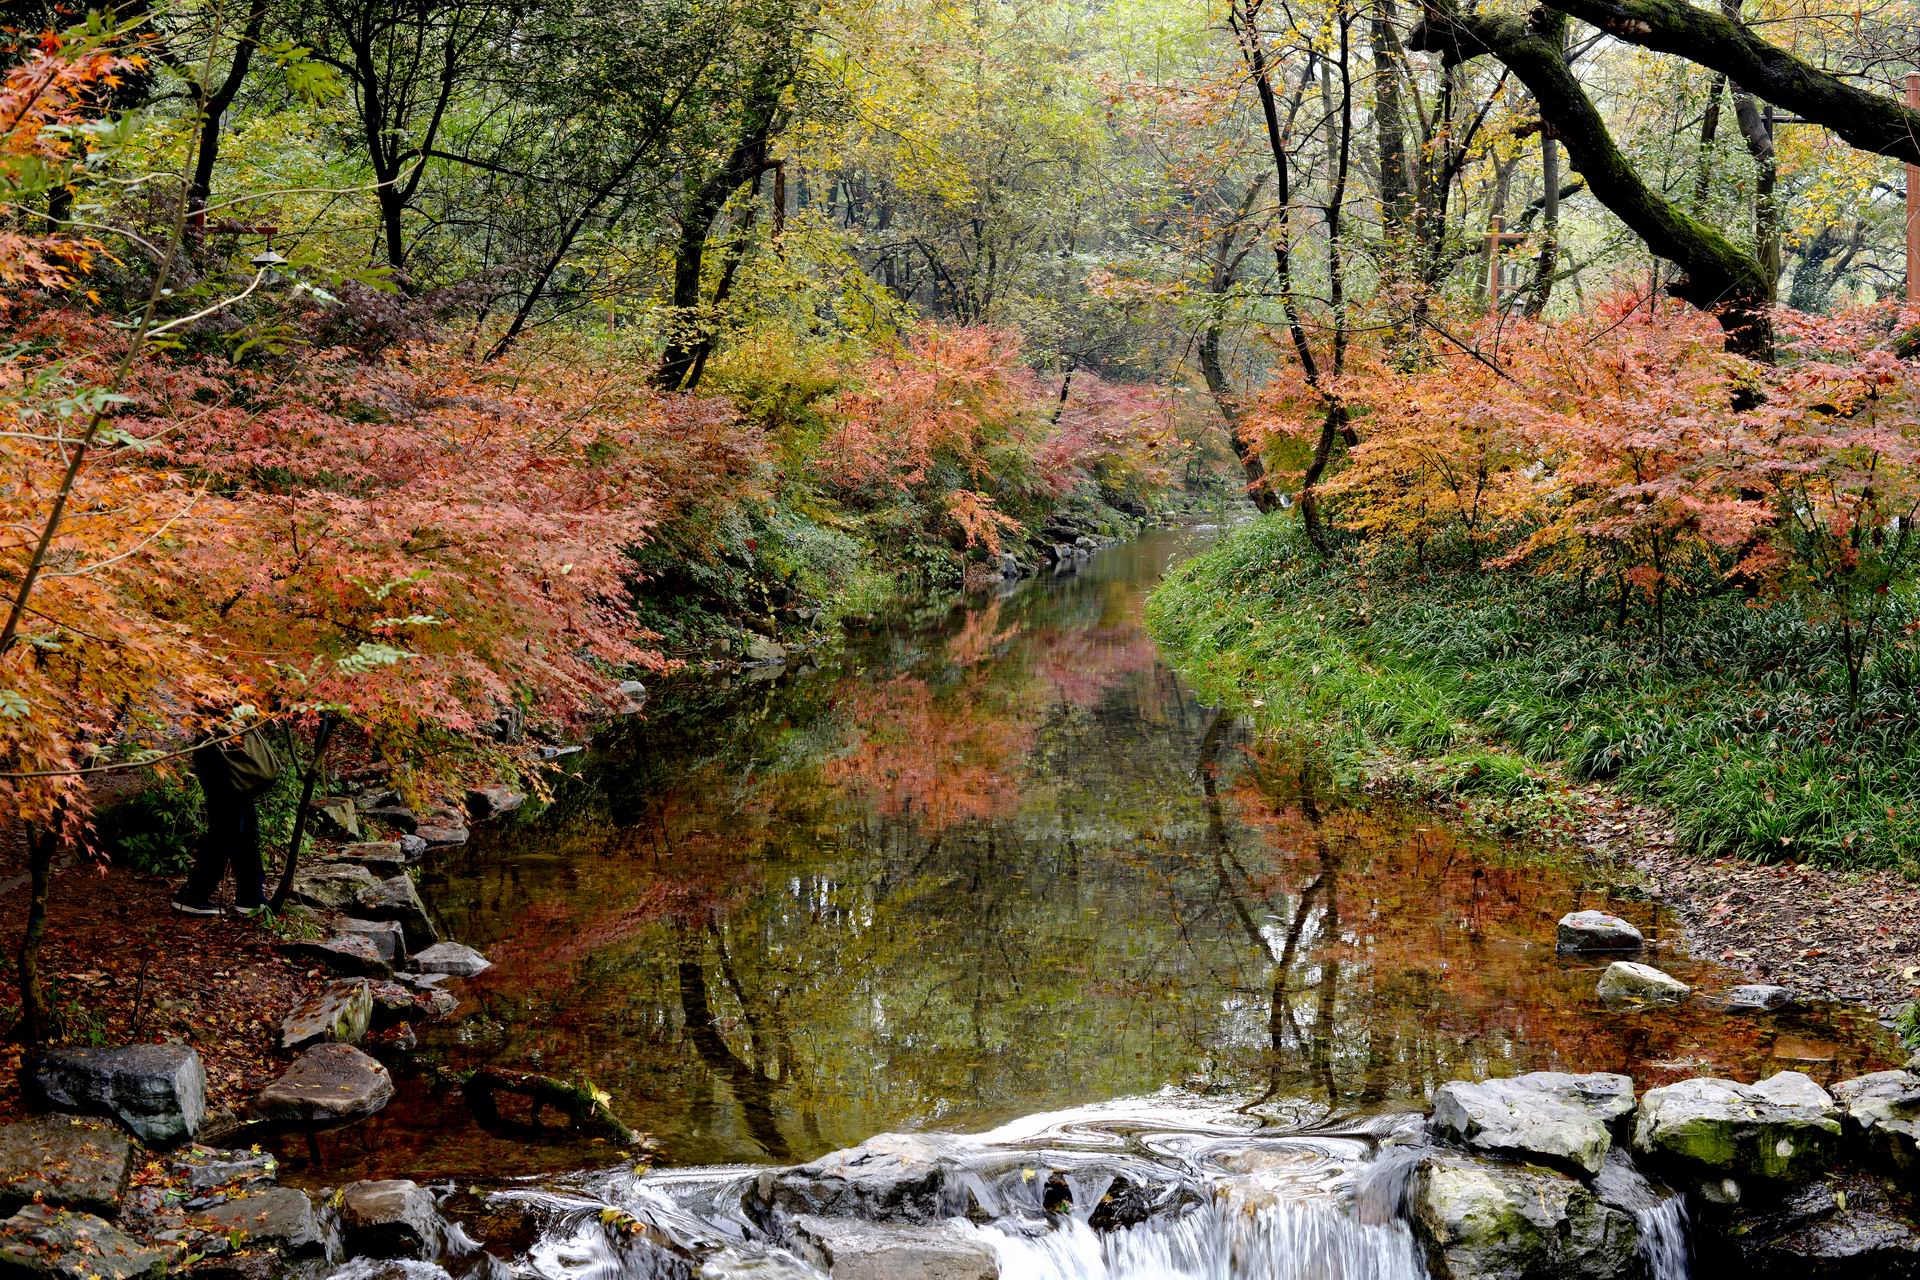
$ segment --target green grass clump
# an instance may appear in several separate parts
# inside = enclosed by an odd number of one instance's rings
[[[1920,688],[1904,645],[1893,646],[1870,671],[1856,718],[1828,632],[1787,605],[1756,605],[1733,593],[1671,607],[1663,635],[1556,581],[1520,571],[1446,570],[1399,561],[1316,555],[1290,517],[1274,516],[1248,526],[1170,574],[1149,602],[1148,622],[1165,650],[1206,697],[1253,710],[1271,731],[1314,744],[1354,771],[1387,761],[1433,793],[1549,803],[1554,768],[1576,779],[1616,779],[1632,793],[1672,810],[1681,840],[1702,852],[1847,867],[1891,867],[1920,875]]]

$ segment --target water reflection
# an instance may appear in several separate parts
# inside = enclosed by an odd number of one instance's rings
[[[1547,1068],[1628,1070],[1647,1083],[1712,1069],[1749,1077],[1786,1063],[1824,1077],[1881,1065],[1886,1041],[1872,1023],[1843,1013],[1740,1020],[1709,1011],[1603,1014],[1592,997],[1594,969],[1554,957],[1553,920],[1575,906],[1606,905],[1573,869],[1470,840],[1419,814],[1333,790],[1310,761],[1259,757],[1234,718],[1199,704],[1160,662],[1139,621],[1143,592],[1197,534],[1162,534],[1099,555],[1081,577],[1026,585],[1002,598],[921,612],[868,635],[820,669],[704,695],[705,704],[662,709],[614,739],[548,813],[432,865],[422,883],[451,935],[487,950],[496,967],[464,985],[462,1018],[432,1032],[426,1049],[452,1072],[484,1063],[592,1078],[674,1164],[801,1160],[890,1128],[984,1128],[1020,1115],[1180,1085],[1300,1120],[1417,1100],[1444,1078]],[[607,1161],[605,1149],[541,1147],[478,1132],[452,1089],[416,1078],[382,1118],[337,1140],[328,1173],[504,1174]],[[1728,979],[1670,956],[1661,963],[1710,989]],[[1630,901],[1611,906],[1658,935],[1658,912]]]

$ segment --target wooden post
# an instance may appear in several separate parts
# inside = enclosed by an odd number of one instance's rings
[[[1909,308],[1920,306],[1920,166],[1909,164],[1905,168],[1906,182],[1905,227],[1906,249],[1906,303]],[[1920,109],[1920,74],[1910,73],[1905,77],[1905,91],[1906,105],[1911,109]]]

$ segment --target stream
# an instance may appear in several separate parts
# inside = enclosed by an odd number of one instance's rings
[[[886,1134],[906,1134],[951,1201],[952,1231],[992,1250],[1004,1280],[1222,1280],[1300,1275],[1335,1280],[1409,1280],[1426,1274],[1396,1204],[1394,1142],[1439,1082],[1547,1069],[1627,1072],[1644,1088],[1689,1076],[1802,1070],[1825,1084],[1890,1064],[1892,1040],[1866,1012],[1822,1004],[1756,1018],[1711,1007],[1604,1013],[1592,993],[1601,963],[1555,956],[1555,920],[1589,906],[1627,916],[1656,942],[1653,961],[1708,995],[1740,979],[1669,944],[1668,916],[1573,857],[1508,845],[1379,794],[1338,789],[1308,751],[1260,748],[1237,718],[1202,704],[1162,662],[1140,619],[1143,598],[1162,571],[1213,536],[1198,528],[1158,532],[1095,554],[1078,573],[900,613],[819,660],[665,698],[598,744],[544,810],[428,864],[420,885],[448,934],[483,950],[494,968],[458,984],[460,1014],[424,1033],[421,1056],[448,1074],[487,1064],[588,1079],[654,1144],[646,1171],[605,1143],[483,1129],[432,1072],[399,1080],[396,1102],[370,1122],[326,1139],[318,1183],[384,1176],[486,1184],[543,1209],[523,1267],[538,1277],[645,1276],[607,1220],[623,1214],[705,1261],[703,1275],[787,1280],[820,1275],[748,1210],[767,1167],[798,1165]],[[1096,1231],[1095,1215],[1122,1184],[1153,1202],[1153,1213]],[[1666,1280],[1685,1273],[1684,1246],[1648,1264]]]

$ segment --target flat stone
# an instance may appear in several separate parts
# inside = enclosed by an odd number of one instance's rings
[[[1785,1008],[1793,1003],[1793,995],[1787,987],[1770,984],[1749,984],[1734,988],[1725,995],[1725,1006],[1729,1011],[1742,1012],[1772,1012]]]
[[[424,855],[428,848],[427,842],[418,836],[411,833],[406,833],[397,837],[397,842],[410,860],[416,861]]]
[[[413,833],[430,848],[453,847],[466,844],[470,837],[468,828],[464,825],[442,824],[420,824]]]
[[[355,806],[360,815],[406,832],[413,832],[419,823],[419,815],[393,791],[387,790],[361,797]]]
[[[190,1189],[203,1192],[233,1185],[248,1185],[259,1182],[270,1182],[278,1175],[277,1159],[268,1151],[226,1150],[194,1146],[176,1153],[170,1163],[176,1171],[185,1174]]]
[[[399,875],[377,883],[361,891],[356,900],[358,908],[367,915],[377,919],[396,921],[400,925],[409,950],[416,952],[438,941],[438,933],[410,876]]]
[[[521,808],[527,800],[526,794],[503,784],[496,784],[487,786],[471,788],[466,793],[465,801],[468,812],[478,821],[498,817]]]
[[[138,1156],[136,1145],[119,1129],[106,1122],[48,1115],[0,1127],[0,1214],[11,1214],[30,1201],[110,1216],[116,1214]]]
[[[30,1204],[0,1223],[0,1277],[56,1277],[60,1280],[134,1280],[138,1277],[159,1277],[166,1271],[167,1255],[131,1238],[101,1218],[91,1214]]]
[[[302,964],[315,965],[335,974],[366,977],[385,977],[392,973],[393,963],[371,937],[344,933],[323,939],[290,939],[277,944],[276,950]]]
[[[1597,990],[1602,1001],[1610,1005],[1635,1004],[1673,1004],[1683,1002],[1690,993],[1690,987],[1662,971],[1647,965],[1633,962],[1617,961],[1610,965],[1600,979]]]
[[[401,1258],[434,1259],[445,1245],[447,1226],[432,1195],[412,1180],[393,1179],[351,1183],[338,1194],[337,1206],[342,1245],[350,1256],[377,1258]]]
[[[491,963],[477,950],[456,942],[440,942],[421,951],[411,959],[410,968],[419,973],[466,977],[475,975],[491,967]]]
[[[782,644],[767,637],[756,634],[750,634],[746,637],[744,650],[747,662],[751,664],[775,664],[784,663],[787,659],[787,650]]]
[[[1872,1153],[1904,1172],[1920,1171],[1920,1075],[1908,1070],[1882,1071],[1836,1084],[1831,1093],[1844,1112],[1848,1127],[1862,1138]]]
[[[187,1224],[194,1229],[225,1236],[239,1235],[242,1247],[268,1245],[290,1252],[318,1251],[324,1242],[311,1202],[305,1193],[290,1187],[264,1186],[232,1197],[220,1203],[187,1214]]]
[[[187,1046],[169,1043],[102,1048],[62,1048],[43,1051],[31,1058],[24,1073],[31,1093],[54,1109],[110,1115],[143,1141],[162,1146],[189,1139],[197,1132],[206,1115],[206,1076],[198,1053]]]
[[[395,969],[407,959],[407,951],[404,930],[396,920],[370,920],[348,917],[338,920],[338,928],[342,934],[360,935],[369,940],[387,963]]]
[[[792,1222],[798,1251],[835,1280],[998,1280],[999,1266],[992,1248],[949,1225],[924,1227],[874,1223],[803,1215]]]
[[[372,1001],[368,982],[362,978],[332,984],[304,1000],[283,1019],[281,1041],[283,1049],[296,1050],[324,1041],[356,1045],[365,1035],[371,1023]]]
[[[1650,1159],[1708,1184],[1704,1189],[1723,1201],[1737,1200],[1743,1182],[1782,1182],[1816,1174],[1830,1165],[1839,1151],[1842,1128],[1833,1098],[1809,1077],[1797,1072],[1783,1072],[1751,1085],[1715,1078],[1696,1078],[1648,1091],[1641,1100],[1633,1141],[1635,1149]]]
[[[398,840],[365,842],[344,846],[334,851],[332,859],[337,862],[363,866],[378,877],[384,877],[403,872],[415,859]]]
[[[1453,1155],[1425,1157],[1416,1173],[1412,1205],[1414,1230],[1426,1242],[1437,1275],[1467,1280],[1612,1280],[1636,1274],[1638,1230],[1634,1215],[1603,1202],[1578,1179],[1542,1168]]]
[[[1619,917],[1596,910],[1586,910],[1568,914],[1559,920],[1557,928],[1557,950],[1563,953],[1578,953],[1636,951],[1644,947],[1644,937],[1639,929]]]
[[[359,894],[378,884],[377,878],[365,867],[350,863],[323,863],[298,870],[291,887],[291,897],[323,911],[337,911],[352,905]]]
[[[1432,1125],[1435,1136],[1474,1150],[1575,1168],[1591,1175],[1599,1172],[1612,1146],[1611,1126],[1634,1111],[1633,1081],[1624,1075],[1541,1072],[1512,1078],[1492,1079],[1479,1083],[1449,1082],[1434,1094]]]
[[[393,1096],[393,1085],[386,1067],[353,1046],[325,1042],[305,1051],[280,1078],[265,1088],[255,1098],[250,1111],[256,1120],[302,1127],[330,1127],[362,1119],[382,1109]]]

